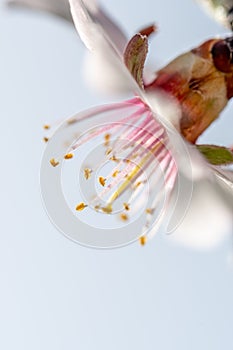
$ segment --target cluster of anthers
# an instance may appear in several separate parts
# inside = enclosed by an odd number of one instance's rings
[[[177,172],[177,166],[169,147],[169,139],[165,129],[159,121],[154,118],[150,108],[137,97],[122,104],[123,109],[132,109],[134,111],[118,122],[113,122],[94,128],[80,136],[76,142],[70,148],[68,153],[64,154],[63,159],[55,158],[50,158],[50,163],[53,167],[57,167],[63,160],[69,160],[79,157],[79,153],[81,146],[85,147],[89,149],[91,143],[100,144],[101,149],[94,159],[96,163],[91,165],[80,168],[81,175],[87,182],[86,186],[89,186],[88,182],[93,178],[98,182],[99,192],[87,202],[81,201],[76,205],[76,211],[80,212],[88,207],[98,212],[106,214],[116,214],[119,219],[125,222],[130,222],[132,212],[132,219],[136,214],[144,205],[145,221],[142,231],[139,236],[140,243],[144,245],[146,241],[146,236],[150,228],[155,227],[152,223],[154,213],[158,216],[157,209],[164,210],[167,203],[176,180]],[[99,174],[99,170],[103,167],[104,174]],[[48,129],[48,125],[45,125],[45,129]],[[76,122],[72,119],[72,124]],[[43,139],[47,142],[48,138]]]

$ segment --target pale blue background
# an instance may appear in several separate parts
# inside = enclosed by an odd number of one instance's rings
[[[90,91],[84,84],[80,73],[84,49],[72,27],[57,19],[29,12],[8,11],[0,7],[0,96],[1,124],[0,141],[1,145],[0,202],[1,207],[0,254],[0,350],[91,350],[137,350],[141,349],[178,350],[227,350],[233,348],[233,270],[228,260],[233,247],[230,240],[211,253],[200,253],[172,245],[166,237],[159,235],[143,248],[136,244],[114,251],[101,251],[84,248],[63,237],[51,224],[43,209],[40,196],[39,179],[40,161],[44,147],[42,126],[45,121],[53,121],[73,114],[80,110],[108,100]],[[198,44],[213,35],[224,33],[223,29],[206,16],[192,0],[160,1],[108,0],[106,5],[131,36],[136,29],[155,20],[160,29],[150,51],[152,63],[161,65],[179,53]],[[213,142],[233,143],[232,118],[233,105],[231,104],[220,120],[205,136],[205,140]]]

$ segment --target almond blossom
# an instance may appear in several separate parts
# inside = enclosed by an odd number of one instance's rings
[[[69,129],[78,130],[80,135],[76,141],[72,140],[65,155],[66,160],[71,159],[78,152],[82,153],[82,147],[93,147],[101,144],[101,150],[90,162],[89,166],[82,169],[87,186],[97,186],[87,184],[93,176],[101,188],[95,196],[91,195],[87,202],[80,200],[76,207],[77,214],[82,215],[88,207],[109,217],[116,213],[125,223],[140,212],[143,218],[140,222],[136,236],[144,245],[145,237],[149,237],[156,233],[162,222],[167,218],[168,223],[167,232],[171,233],[170,238],[193,247],[208,248],[217,244],[228,232],[232,231],[233,217],[233,193],[232,172],[224,166],[232,163],[232,153],[230,149],[209,145],[196,147],[196,141],[206,128],[217,118],[233,94],[232,85],[233,60],[232,62],[233,38],[211,39],[198,47],[178,57],[158,72],[149,85],[145,83],[143,71],[148,48],[148,36],[153,32],[153,28],[149,27],[137,34],[127,43],[126,37],[114,22],[109,18],[96,1],[70,0],[71,11],[75,26],[82,40],[91,53],[91,58],[88,62],[90,76],[101,83],[108,90],[114,88],[131,90],[135,97],[128,101],[107,106],[99,107],[93,110],[81,113],[65,122],[59,130],[65,135],[70,135]],[[56,169],[62,161],[61,151],[49,160]],[[106,174],[99,174],[97,168],[108,162]],[[51,148],[58,140],[56,133],[47,144]]]

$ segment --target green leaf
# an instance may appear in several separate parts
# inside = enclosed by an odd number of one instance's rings
[[[135,35],[134,35],[132,39],[128,43],[124,53],[124,60],[127,67],[134,78],[140,87],[142,88],[144,87],[143,82],[143,71],[146,58],[148,51],[148,39],[146,35],[143,35],[139,33]]]
[[[207,161],[213,165],[226,165],[233,164],[233,151],[225,147],[213,145],[196,145],[197,148],[207,160]]]

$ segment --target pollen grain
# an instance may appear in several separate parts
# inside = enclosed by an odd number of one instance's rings
[[[108,148],[105,153],[107,155],[108,155],[112,152],[112,148]]]
[[[91,176],[91,171],[92,173],[91,169],[87,168],[85,168],[84,171],[84,176],[87,181]]]
[[[112,213],[112,207],[109,203],[106,207],[102,207],[101,209],[104,213],[108,214]]]
[[[85,202],[80,202],[76,207],[76,211],[81,211],[83,210],[88,206],[83,203]]]
[[[104,188],[106,181],[106,179],[104,177],[100,176],[99,178],[99,182]]]
[[[109,134],[105,134],[104,138],[105,142],[105,146],[108,146],[109,144],[110,139],[111,135]]]
[[[111,160],[117,162],[119,162],[119,158],[118,160],[114,154],[110,159]]]
[[[118,173],[119,175],[119,170],[116,170],[112,173],[112,177],[115,177],[113,178],[117,177]]]
[[[146,211],[146,214],[152,215],[153,213],[153,209],[152,208],[148,208],[144,211]]]
[[[71,153],[69,153],[65,155],[64,158],[64,159],[69,160],[67,159],[72,159],[73,158],[73,154]]]
[[[142,236],[139,238],[139,242],[143,247],[145,245],[147,241],[147,237],[146,236]]]
[[[59,165],[59,161],[57,161],[53,158],[51,159],[50,160],[50,164],[54,167],[58,166]]]
[[[128,203],[123,203],[123,205],[125,209],[125,210],[129,211],[130,209],[130,207]]]
[[[120,215],[120,219],[123,221],[127,221],[129,219],[127,215],[125,213],[121,213]]]

